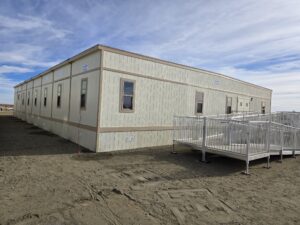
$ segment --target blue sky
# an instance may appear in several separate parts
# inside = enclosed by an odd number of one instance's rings
[[[226,1],[210,0],[184,0],[180,1],[148,0],[99,1],[93,0],[51,0],[22,0],[0,0],[0,103],[13,103],[13,86],[20,82],[77,53],[98,43],[156,57],[221,73],[273,89],[273,110],[300,110],[300,0],[263,0],[259,1],[235,0]]]

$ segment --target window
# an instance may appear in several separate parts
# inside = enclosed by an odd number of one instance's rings
[[[264,114],[266,113],[266,109],[265,102],[262,102],[261,107],[261,113]]]
[[[123,112],[133,112],[134,110],[134,103],[135,97],[134,99],[135,91],[135,81],[129,80],[121,79],[120,86],[121,84],[120,91],[120,111]]]
[[[86,107],[87,91],[88,84],[88,80],[85,78],[86,79],[82,79],[81,82],[81,90],[80,103],[80,107],[81,109],[85,109]]]
[[[34,106],[38,105],[37,104],[37,90],[35,90],[34,97]]]
[[[22,93],[22,105],[24,105],[24,93]]]
[[[61,98],[62,88],[62,84],[58,84],[57,89],[57,107],[60,108],[61,106]]]
[[[44,107],[46,107],[47,103],[47,95],[48,89],[46,88],[44,88]]]
[[[226,114],[231,114],[232,112],[232,97],[226,97]]]
[[[18,94],[17,98],[19,101],[20,97],[20,94]]]
[[[30,92],[28,92],[28,94],[27,105],[31,104],[30,103]]]
[[[242,102],[240,102],[240,106],[242,106]]]
[[[203,107],[204,93],[202,92],[196,92],[195,97],[195,113],[198,114],[202,114],[203,112]]]

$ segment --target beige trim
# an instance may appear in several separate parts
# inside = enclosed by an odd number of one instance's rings
[[[81,129],[89,130],[95,132],[97,131],[97,127],[92,126],[83,124],[81,124],[74,122],[60,119],[47,117],[45,116],[33,114],[30,115],[32,115],[36,117],[37,117],[51,121],[57,122],[70,125]]]
[[[119,112],[122,113],[134,113],[135,111],[135,95],[136,81],[134,80],[122,78],[120,79],[119,96]],[[133,97],[132,104],[132,109],[124,109],[123,106],[123,98],[125,94],[124,93],[124,84],[125,82],[129,82],[133,83],[133,92],[132,99]]]
[[[101,69],[99,68],[101,67],[95,67],[95,68],[75,74],[71,75],[68,77],[62,78],[58,80],[54,81],[54,83],[62,80],[69,79],[71,77],[79,76],[87,73],[93,72]],[[34,85],[33,83],[34,88],[35,87],[39,87],[42,86],[47,85],[52,83],[53,82],[42,83],[41,81],[41,85],[35,86]],[[28,84],[25,82],[33,82],[31,81],[24,81],[24,82],[20,84],[21,85],[24,84]],[[19,86],[19,84],[16,86],[15,85],[15,89],[17,86]],[[32,78],[30,79],[34,79],[36,78]],[[54,70],[53,73],[54,75]]]
[[[122,132],[134,132],[151,131],[164,131],[173,130],[173,126],[149,126],[147,127],[100,127],[97,132],[100,133],[105,133]]]
[[[100,50],[100,63],[99,78],[98,99],[97,116],[97,123],[96,128],[97,126],[97,132],[100,128],[101,119],[102,103],[102,94],[103,86],[102,88],[103,78],[103,50]],[[96,153],[98,149],[99,147],[100,149],[99,139],[100,138],[96,138]]]
[[[54,99],[53,101],[54,92],[53,94],[54,90],[54,73],[52,70],[52,84],[51,82],[52,88],[51,99],[51,103],[50,108],[51,106],[50,111],[51,109],[50,116],[52,119],[53,109],[53,105]]]
[[[70,79],[70,76],[56,80],[54,80],[54,84],[55,83],[65,80]]]
[[[247,82],[222,74],[209,71],[193,67],[180,64],[168,61],[155,58],[123,50],[103,45],[96,45],[74,56],[69,59],[62,62],[54,66],[34,77],[19,84],[15,86],[15,88],[21,85],[29,82],[43,76],[50,72],[67,64],[75,61],[98,50],[104,50],[109,52],[116,53],[141,59],[149,61],[163,64],[188,70],[193,71],[205,73],[210,75],[214,75],[242,83],[258,88],[270,91],[272,92],[272,90],[264,87]]]
[[[90,54],[99,50],[99,45],[96,45],[92,47],[87,49],[80,53],[58,64],[39,74],[27,80],[16,85],[15,88],[31,81],[41,77],[46,74],[59,68],[69,63],[74,62],[74,61],[84,57],[85,56]]]
[[[99,68],[101,67],[95,67],[95,68],[84,71],[76,74],[70,75],[73,77],[82,75],[88,73],[96,71],[101,69]]]
[[[103,70],[107,71],[112,72],[118,73],[125,74],[137,77],[154,80],[166,82],[182,85],[192,87],[200,88],[208,90],[217,91],[224,93],[229,93],[237,95],[241,95],[247,97],[249,97],[249,95],[244,94],[236,92],[231,91],[227,91],[219,89],[211,88],[197,85],[175,81],[165,79],[161,78],[158,78],[141,74],[124,71],[104,67]],[[269,100],[269,98],[265,98],[260,96],[250,95],[253,97]]]
[[[48,82],[46,83],[42,83],[42,85],[40,86],[44,86],[54,83],[52,82]]]
[[[131,52],[124,50],[119,49],[103,45],[98,45],[98,48],[104,50],[108,52],[115,53],[140,59],[149,61],[162,64],[171,66],[187,70],[198,72],[205,73],[209,75],[213,75],[221,77],[232,80],[262,89],[269,90],[267,91],[271,91],[273,90],[264,87],[247,82],[239,79],[235,78],[222,74],[202,69],[181,64],[168,61],[148,56]]]
[[[70,115],[71,103],[71,99],[72,83],[72,78],[71,74],[72,74],[73,65],[74,64],[70,63],[70,73],[69,88],[69,95],[68,104],[69,102],[68,109],[68,121],[70,121]]]
[[[97,127],[89,126],[90,125],[81,124],[69,121],[68,120],[68,124],[72,126],[74,126],[81,129],[89,130],[95,132],[97,132]]]

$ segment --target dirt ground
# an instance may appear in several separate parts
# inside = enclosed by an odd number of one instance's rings
[[[179,149],[178,154],[170,154],[171,148],[145,149],[141,151],[122,153],[105,154],[83,153],[78,154],[78,146],[66,140],[12,117],[0,116],[0,225],[25,224],[73,224],[127,224],[231,224],[300,224],[300,156],[296,159],[286,156],[282,164],[277,162],[278,158],[272,158],[271,169],[265,169],[265,160],[259,160],[252,163],[250,168],[251,176],[241,175],[244,168],[244,162],[221,157],[210,156],[211,163],[199,163],[200,154],[189,149]]]
[[[13,111],[0,111],[0,116],[12,116],[13,115]]]

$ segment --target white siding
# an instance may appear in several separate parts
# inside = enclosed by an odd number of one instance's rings
[[[183,83],[187,83],[193,85],[197,85],[205,88],[209,88],[231,92],[235,92],[240,94],[258,96],[266,98],[270,98],[270,90],[269,90],[240,81],[238,81],[229,77],[219,76],[212,73],[205,72],[199,71],[194,71],[189,69],[179,68],[175,66],[166,65],[158,62],[152,62],[147,60],[141,59],[135,57],[127,56],[115,53],[104,51],[104,56],[103,61],[104,67],[128,72],[140,74],[159,79],[164,79]]]
[[[38,87],[34,87],[33,90],[33,100],[32,113],[35,115],[40,115],[41,101],[41,86],[36,86]],[[35,90],[37,93],[37,98],[36,105],[34,104],[35,98],[34,100]]]
[[[195,115],[195,95],[197,91],[204,93],[203,115],[209,115],[224,114],[226,107],[226,96],[232,97],[232,111],[261,111],[261,106],[256,102],[265,101],[270,105],[271,91],[254,85],[223,76],[219,76],[214,74],[190,69],[186,69],[115,53],[105,51],[103,60],[102,87],[100,122],[99,121],[100,130],[106,130],[98,135],[99,144],[98,151],[108,151],[171,144],[172,140],[171,135],[171,131],[166,129],[172,125],[174,115]],[[124,113],[119,111],[120,97],[120,78],[135,80],[135,107],[133,112],[129,113]],[[238,105],[242,101],[242,108]],[[266,111],[270,111],[270,106]],[[117,130],[122,127],[122,131]]]
[[[64,66],[60,68],[58,68],[58,69],[54,71],[54,81],[60,80],[65,78],[70,77],[71,69],[71,64],[69,64]]]
[[[225,114],[226,97],[232,97],[232,111],[261,111],[261,101],[266,102],[266,112],[270,112],[271,100],[271,91],[260,87],[220,75],[198,70],[181,67],[122,54],[104,51],[102,77],[101,106],[98,105],[99,100],[100,68],[100,51],[96,51],[58,68],[40,77],[19,86],[15,90],[15,98],[20,95],[19,100],[15,100],[16,108],[18,117],[59,135],[92,150],[107,151],[172,144],[172,123],[174,115],[195,115],[195,95],[197,91],[204,93],[203,115]],[[133,112],[120,112],[120,78],[135,80],[135,106]],[[80,109],[80,101],[81,81],[84,77],[88,79],[86,109]],[[62,84],[61,107],[57,108],[57,88],[58,84]],[[46,87],[48,91],[46,108],[43,104],[43,94]],[[34,107],[34,94],[37,89],[37,105]],[[27,106],[27,96],[30,92],[30,106]],[[100,109],[100,119],[97,118]],[[242,108],[238,105],[242,102]],[[100,133],[96,133],[99,127]],[[21,103],[24,97],[24,104]]]
[[[76,61],[72,64],[72,75],[77,74],[91,70],[95,69],[100,67],[100,51],[96,51],[98,52],[93,53],[82,58]]]
[[[45,75],[42,77],[42,85],[43,85],[47,84],[52,83],[53,79],[53,73],[49,73]]]
[[[72,77],[71,98],[70,107],[70,121],[86,125],[93,126],[97,126],[98,101],[99,79],[99,70],[97,70],[92,72],[86,73],[78,76]],[[87,101],[86,104],[86,109],[80,109],[80,102],[81,80],[86,77],[88,80]]]
[[[53,118],[67,121],[68,120],[69,104],[70,85],[70,79],[65,79],[54,83],[53,89],[52,116]],[[59,107],[57,107],[57,91],[58,85],[62,85],[61,100],[61,106]]]
[[[52,103],[51,105],[52,99],[52,83],[45,85],[42,86],[41,99],[41,108],[40,115],[45,117],[49,117],[49,118],[51,117]],[[44,104],[44,93],[46,88],[47,90],[47,94],[46,107]]]

